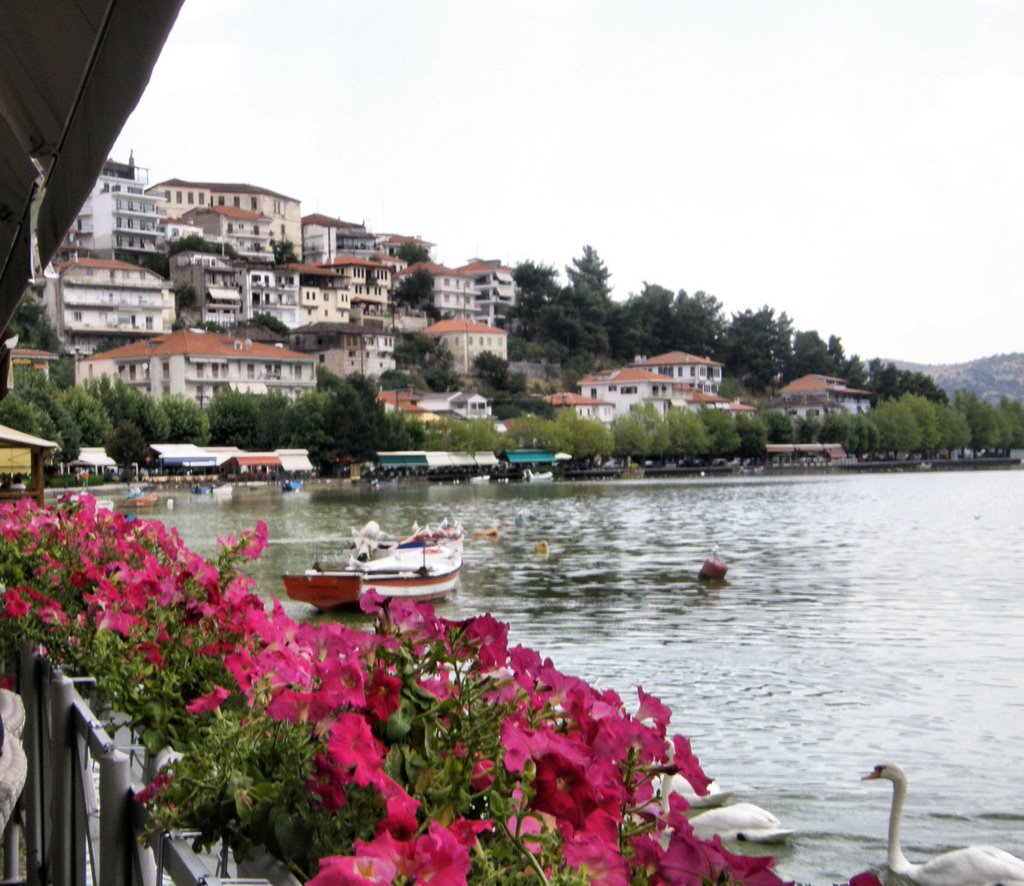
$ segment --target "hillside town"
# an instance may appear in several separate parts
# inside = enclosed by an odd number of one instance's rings
[[[168,179],[157,181],[130,155],[126,162],[108,159],[51,264],[30,290],[53,324],[62,354],[74,356],[76,383],[108,376],[155,398],[182,395],[204,409],[221,388],[256,394],[277,392],[292,400],[315,388],[318,365],[342,378],[356,373],[376,380],[395,369],[396,340],[417,332],[446,347],[460,376],[471,379],[475,362],[483,353],[506,361],[518,291],[512,269],[497,260],[475,257],[450,266],[437,261],[437,245],[416,234],[369,231],[365,224],[318,213],[303,214],[300,200],[260,185]],[[608,425],[639,405],[651,404],[662,417],[672,408],[752,413],[755,407],[720,395],[723,364],[705,356],[676,351],[650,356],[638,355],[632,364],[585,374],[572,389],[544,395],[554,413],[566,409]],[[844,379],[813,373],[781,387],[773,404],[791,416],[823,418],[838,411],[857,415],[869,407],[870,393],[848,386]],[[386,409],[467,418],[491,418],[489,403],[476,392],[380,391]],[[430,305],[411,307],[396,300],[395,289],[412,274],[426,274],[431,282]],[[49,355],[25,351],[14,353],[14,363],[40,363]],[[283,334],[245,325],[257,317],[270,318]],[[166,257],[167,277],[153,271],[155,257]],[[205,251],[180,247],[201,242]]]

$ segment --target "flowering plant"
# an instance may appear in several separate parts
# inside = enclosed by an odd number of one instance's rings
[[[242,857],[260,845],[311,884],[459,883],[496,884],[522,879],[551,884],[778,884],[771,859],[739,856],[693,835],[682,796],[672,795],[663,814],[651,784],[654,774],[679,771],[699,791],[709,783],[685,738],[669,734],[670,711],[640,689],[634,715],[619,696],[563,674],[533,650],[508,645],[508,627],[487,615],[457,622],[438,617],[431,607],[365,596],[362,608],[376,620],[373,634],[333,623],[295,624],[275,601],[268,609],[239,568],[245,558],[257,558],[268,540],[263,523],[239,539],[222,539],[216,567],[186,549],[174,530],[97,509],[85,498],[45,510],[26,501],[0,509],[0,571],[8,587],[0,603],[0,644],[7,654],[27,640],[41,644],[56,664],[93,675],[101,701],[128,716],[151,750],[171,745],[177,755],[138,796],[161,826],[193,831],[201,848],[223,841]]]

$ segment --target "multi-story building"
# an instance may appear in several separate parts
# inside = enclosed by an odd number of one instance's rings
[[[718,362],[679,351],[675,351],[648,358],[637,357],[633,366],[652,371],[680,383],[688,385],[706,394],[717,395],[721,384],[723,365]]]
[[[300,325],[305,326],[320,322],[344,324],[350,322],[350,292],[347,278],[338,270],[313,264],[304,263],[286,265],[298,275],[299,289],[299,307]]]
[[[418,262],[407,267],[399,276],[400,280],[421,271],[430,275],[433,281],[433,304],[442,317],[461,319],[477,320],[479,312],[472,276],[433,262]]]
[[[358,322],[364,319],[373,318],[379,319],[388,316],[390,311],[390,298],[392,283],[392,267],[380,262],[354,256],[342,255],[323,265],[342,275],[349,293],[352,319]]]
[[[296,352],[315,355],[316,362],[341,378],[355,373],[377,378],[385,372],[395,368],[394,353],[394,336],[380,321],[369,321],[361,324],[336,322],[317,322],[293,330],[289,336],[289,344]]]
[[[590,398],[612,404],[614,418],[628,414],[634,407],[646,404],[652,404],[660,415],[665,415],[673,405],[681,405],[681,385],[674,384],[671,379],[646,369],[632,366],[618,369],[598,372],[584,377],[577,382],[581,394]]]
[[[191,236],[205,238],[205,233],[202,227],[194,221],[180,218],[161,217],[158,222],[158,236],[157,243],[160,250],[166,252],[171,245],[184,238]]]
[[[246,258],[259,258],[265,260],[272,260],[270,218],[262,214],[239,208],[222,206],[196,208],[189,210],[183,215],[183,219],[200,227],[206,240],[231,246],[239,256]]]
[[[242,300],[242,311],[247,320],[258,314],[269,315],[292,330],[301,324],[300,314],[299,273],[287,265],[277,267],[270,264],[248,264],[239,270]]]
[[[98,343],[118,338],[133,341],[164,334],[173,320],[173,299],[167,281],[155,272],[129,263],[106,259],[80,258],[58,266],[55,277],[47,278],[43,292],[43,301],[65,352],[91,354]]]
[[[293,244],[296,254],[302,247],[301,205],[299,200],[264,188],[247,184],[198,182],[191,182],[174,178],[153,185],[145,192],[157,199],[157,208],[162,214],[173,217],[181,216],[191,209],[215,206],[242,209],[268,218],[268,237],[280,242],[287,240]]]
[[[551,406],[556,414],[567,409],[573,409],[580,418],[596,420],[609,425],[614,417],[614,405],[610,402],[572,392],[560,392],[541,398]]]
[[[76,384],[103,376],[121,379],[131,388],[148,394],[153,397],[183,395],[205,408],[218,390],[227,389],[260,394],[270,392],[279,393],[293,399],[316,388],[315,361],[309,357],[284,348],[220,334],[183,329],[145,342],[139,342],[81,359],[76,365]]]
[[[432,256],[435,244],[417,237],[392,234],[379,234],[377,238],[377,251],[389,256],[397,256],[400,248],[407,244],[421,247],[427,251],[428,255]]]
[[[302,262],[313,264],[328,264],[341,255],[354,255],[362,257],[370,257],[377,251],[375,235],[367,231],[365,225],[347,222],[317,213],[302,217]]]
[[[469,373],[477,356],[486,352],[507,361],[507,343],[508,333],[504,330],[466,319],[447,319],[431,325],[424,330],[424,334],[433,339],[442,341],[452,354],[454,358],[455,365],[460,372]]]
[[[135,164],[131,154],[127,163],[108,160],[104,163],[98,179],[66,235],[64,247],[65,254],[84,254],[139,263],[144,256],[158,253],[158,220],[157,201],[146,193],[148,170]]]
[[[478,321],[500,328],[508,329],[508,315],[516,303],[516,286],[511,269],[502,265],[499,260],[486,260],[474,258],[465,265],[457,269],[457,272],[469,278],[474,292],[477,310],[476,314]]]
[[[822,418],[828,415],[842,413],[859,414],[870,410],[871,391],[849,388],[846,379],[816,374],[809,374],[797,379],[781,388],[770,404],[773,408],[780,409],[790,416]]]
[[[182,252],[171,257],[169,262],[171,285],[179,291],[178,310],[183,319],[214,323],[228,327],[233,326],[244,318],[240,288],[240,268],[216,254],[193,252]],[[181,294],[182,288],[190,289],[189,299],[185,300]]]

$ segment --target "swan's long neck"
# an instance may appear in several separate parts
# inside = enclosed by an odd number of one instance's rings
[[[893,778],[893,792],[888,832],[888,841],[887,862],[890,870],[898,874],[906,874],[915,867],[905,858],[900,845],[899,834],[904,803],[907,791],[907,784],[905,778]]]

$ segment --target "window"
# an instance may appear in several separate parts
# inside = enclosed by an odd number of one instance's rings
[[[254,225],[254,235],[259,235],[260,232],[259,225]]]
[[[205,206],[206,202],[206,197],[205,192],[200,192],[198,196],[199,198],[198,202],[200,206]]]
[[[154,330],[154,320],[152,316],[147,316],[145,319],[145,325],[147,330]]]
[[[257,197],[250,197],[250,207],[252,211],[257,211]]]
[[[225,199],[223,195],[218,196],[218,205],[220,206],[224,206],[225,204]]]
[[[169,361],[165,360],[162,363],[162,375],[163,379],[170,379],[170,366]]]
[[[240,208],[240,197],[236,195],[233,199],[233,206],[236,208]]]
[[[77,311],[73,313],[73,318],[74,322],[82,322],[82,312]]]
[[[247,376],[248,379],[255,379],[255,369],[254,364],[250,363],[246,366]]]
[[[182,193],[179,189],[179,191],[176,191],[175,196],[176,197],[175,201],[178,205],[182,203]]]
[[[194,204],[194,192],[190,191],[187,194],[187,203],[191,205]]]
[[[228,234],[233,233],[233,223],[229,222],[228,222],[227,226],[227,230]]]
[[[165,202],[171,202],[171,194],[170,190],[165,190],[164,195]]]

